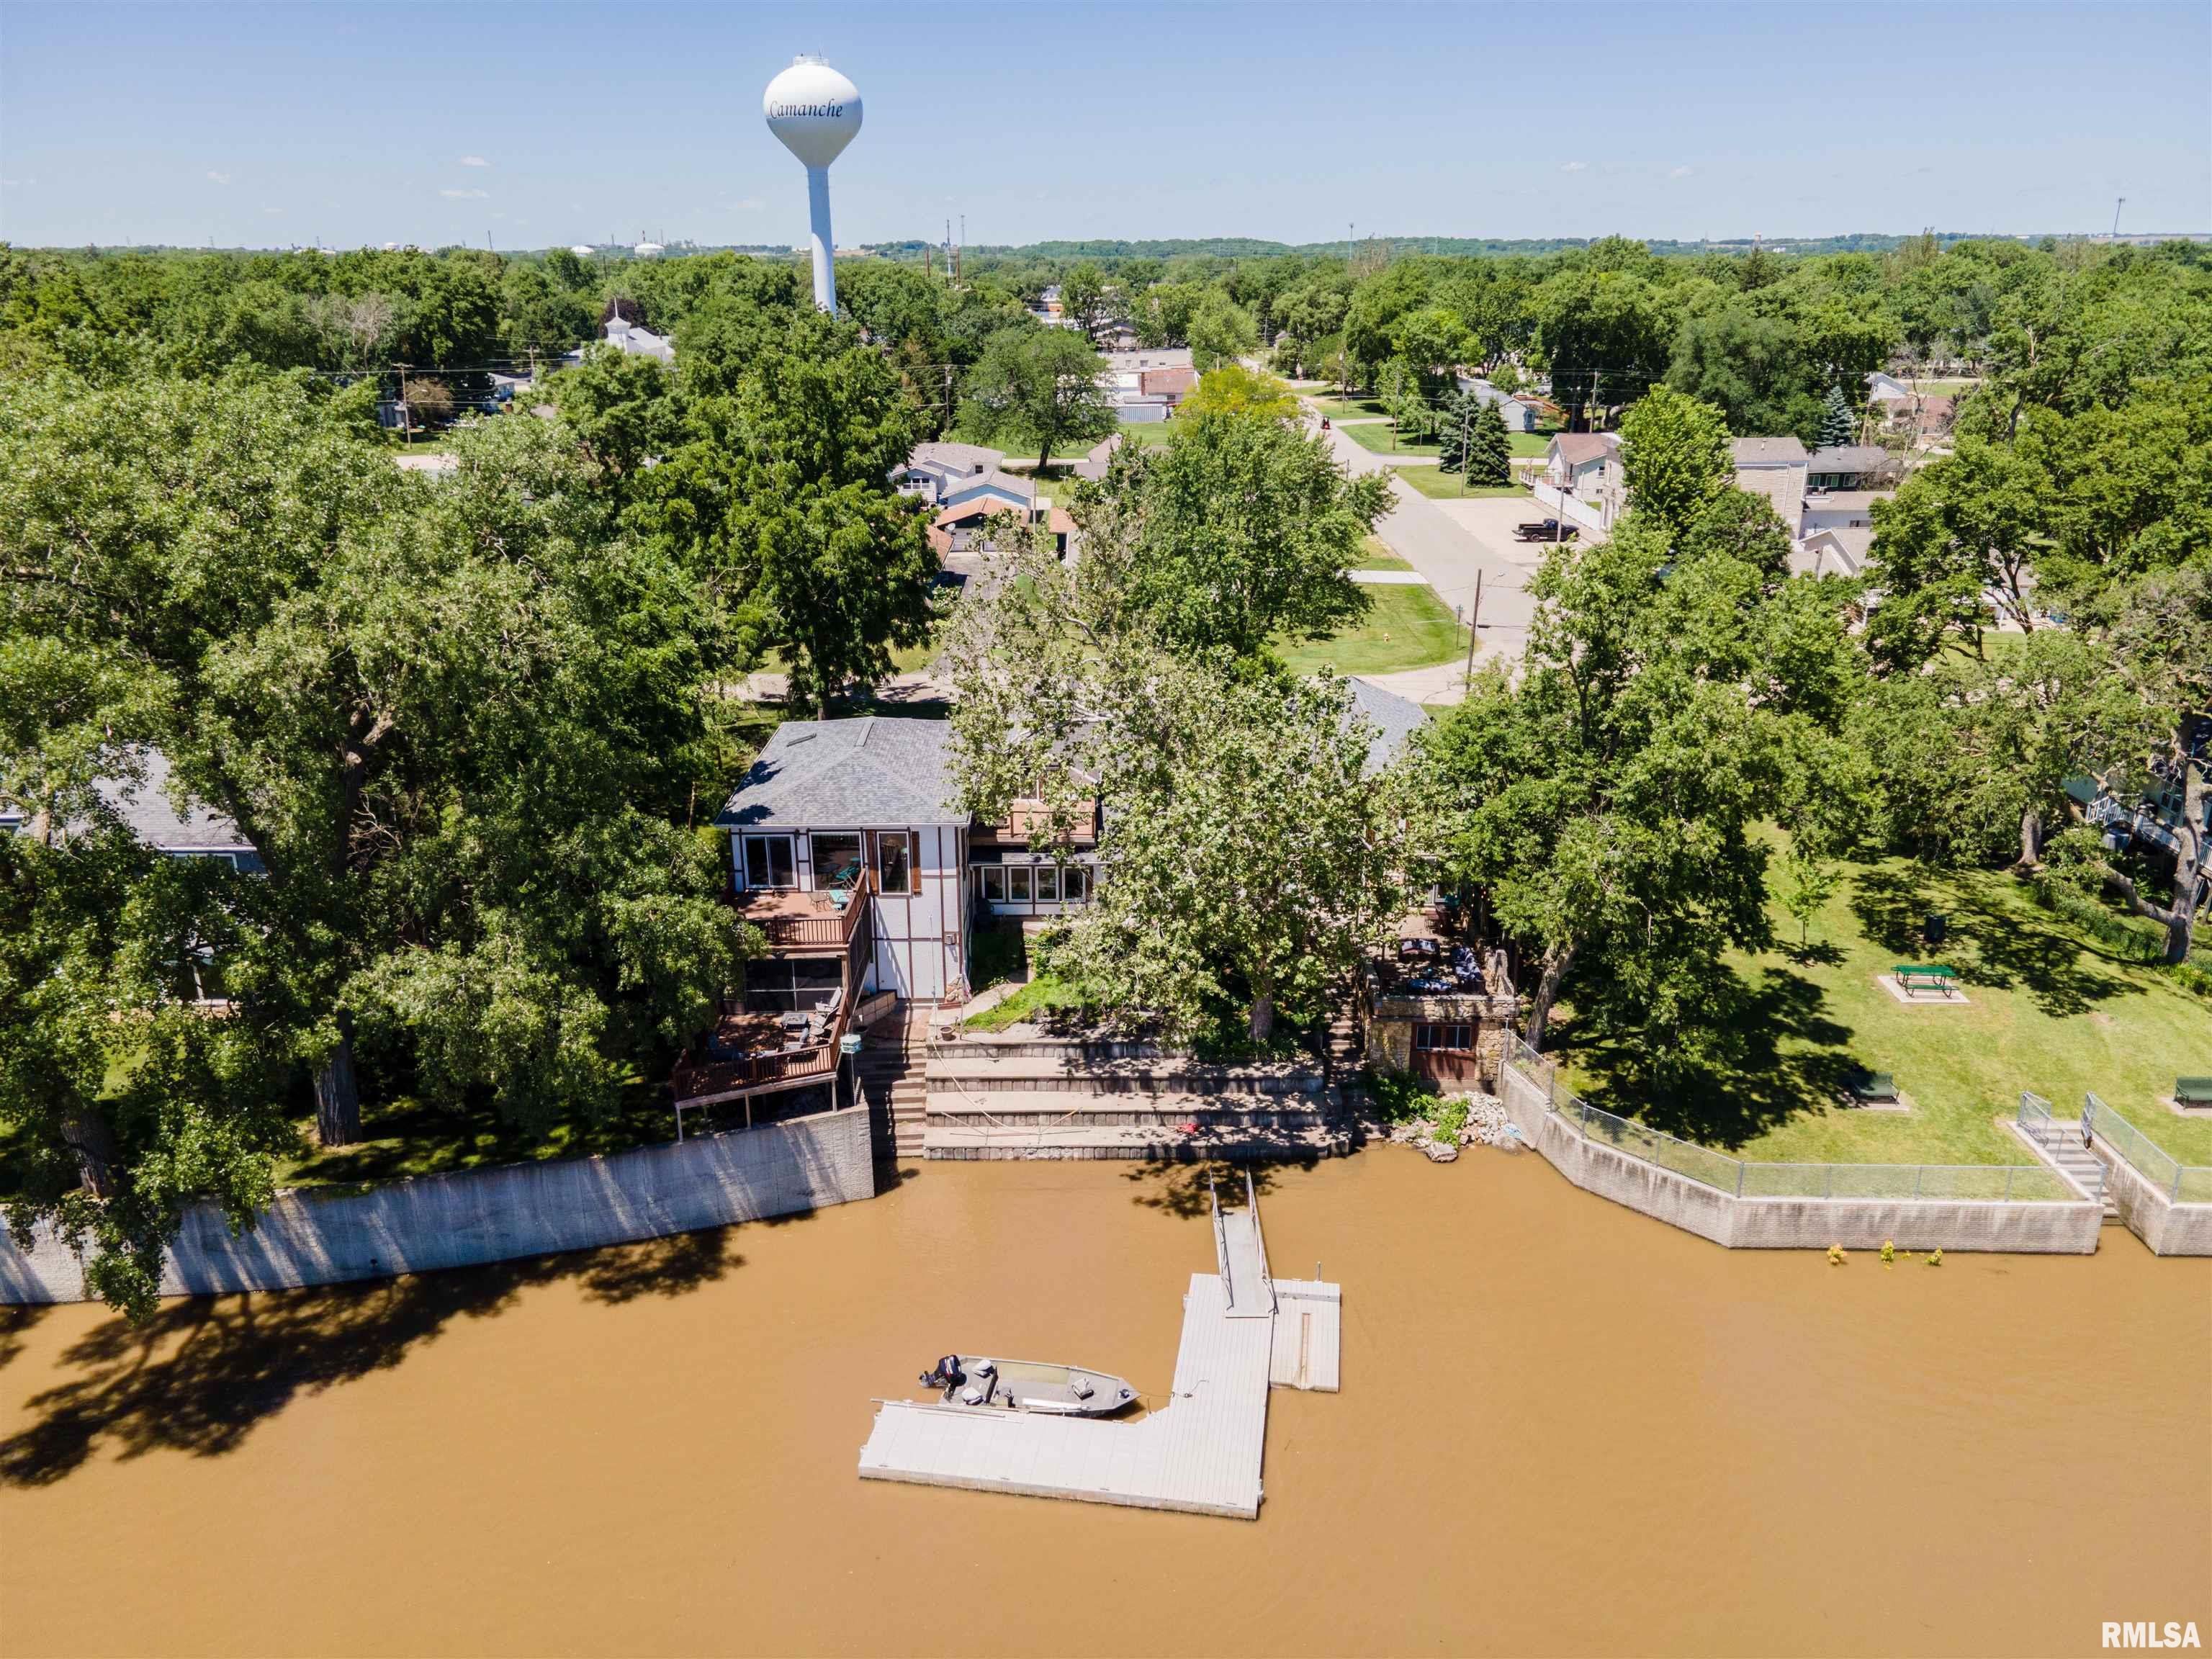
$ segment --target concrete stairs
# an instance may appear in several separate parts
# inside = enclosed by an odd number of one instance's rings
[[[2014,1132],[2045,1162],[2054,1165],[2087,1191],[2103,1194],[2103,1217],[2107,1221],[2119,1220],[2118,1207],[2109,1190],[2104,1165],[2095,1154],[2082,1145],[2080,1121],[2052,1120],[2049,1125],[2051,1134],[2048,1142],[2029,1136],[2014,1125]]]
[[[1002,1040],[979,1036],[933,1044],[927,1066],[922,1156],[932,1158],[1309,1158],[1346,1149],[1346,1137],[1332,1114],[1318,1067],[1301,1063],[1211,1065],[1147,1044],[1085,1043],[1029,1036]]]
[[[927,1053],[929,1006],[902,1003],[867,1030],[856,1067],[861,1090],[878,1125],[887,1128],[893,1156],[902,1158],[922,1157],[925,1111],[924,1060]]]

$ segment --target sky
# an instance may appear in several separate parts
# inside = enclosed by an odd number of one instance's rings
[[[0,3],[0,237],[21,246],[143,243],[248,246],[479,243],[512,248],[637,239],[789,245],[805,240],[804,174],[762,124],[760,91],[797,52],[823,53],[861,88],[866,128],[831,173],[839,245],[942,237],[949,216],[976,246],[1071,238],[1248,236],[1304,243],[1358,236],[1793,238],[1865,231],[2105,232],[2122,196],[2121,231],[2212,231],[2212,5],[1654,4],[781,5],[777,4],[47,4]]]

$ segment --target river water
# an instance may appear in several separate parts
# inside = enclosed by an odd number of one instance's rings
[[[1203,1188],[1189,1175],[1103,1164],[930,1165],[875,1202],[634,1249],[337,1291],[171,1304],[150,1339],[82,1307],[11,1315],[0,1331],[0,1651],[61,1653],[2092,1653],[2105,1620],[2191,1620],[2212,1640],[2212,1261],[2157,1261],[2116,1229],[2094,1259],[1951,1255],[1943,1265],[1723,1250],[1575,1191],[1537,1159],[1476,1151],[1447,1168],[1384,1147],[1271,1179],[1262,1200],[1270,1256],[1285,1278],[1320,1270],[1345,1286],[1344,1393],[1272,1395],[1261,1520],[1252,1523],[859,1481],[854,1471],[876,1395],[907,1393],[930,1358],[955,1348],[1072,1359],[1161,1390],[1170,1378],[1187,1275],[1212,1264]]]

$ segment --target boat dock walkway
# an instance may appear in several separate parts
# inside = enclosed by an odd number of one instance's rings
[[[1070,1419],[1000,1409],[905,1401],[884,1401],[859,1459],[860,1477],[1254,1519],[1260,1507],[1267,1393],[1271,1384],[1334,1392],[1339,1385],[1340,1287],[1316,1281],[1273,1281],[1248,1176],[1248,1206],[1240,1212],[1213,1211],[1218,1273],[1191,1276],[1170,1401],[1134,1423]]]

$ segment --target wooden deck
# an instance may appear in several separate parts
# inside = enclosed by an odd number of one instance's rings
[[[1335,1285],[1297,1280],[1277,1286],[1269,1277],[1255,1207],[1216,1216],[1217,1273],[1194,1273],[1184,1298],[1184,1317],[1170,1401],[1133,1424],[1062,1419],[992,1409],[900,1401],[884,1402],[858,1462],[861,1478],[1256,1519],[1261,1498],[1267,1391],[1272,1383],[1334,1390],[1338,1382],[1340,1291]]]

